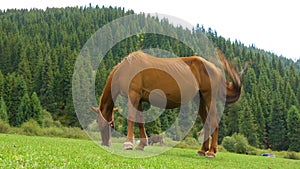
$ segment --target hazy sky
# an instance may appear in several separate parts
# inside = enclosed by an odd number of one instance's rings
[[[177,1],[161,0],[150,0],[146,1],[138,0],[73,0],[69,1],[57,0],[0,0],[0,9],[15,8],[40,8],[44,9],[47,7],[86,6],[90,3],[94,6],[97,4],[101,7],[102,5],[107,6],[116,6],[125,7],[125,9],[132,9],[136,12],[157,13],[165,14],[174,16],[184,20],[195,26],[198,23],[206,28],[210,27],[217,31],[218,35],[234,40],[236,39],[247,45],[253,44],[257,47],[295,60],[300,59],[300,16],[299,3],[295,0],[239,0],[181,0]]]

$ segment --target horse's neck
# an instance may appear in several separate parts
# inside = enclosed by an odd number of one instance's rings
[[[114,105],[111,97],[107,96],[104,92],[103,94],[100,101],[100,105],[99,107],[103,117],[108,121],[109,121],[113,120],[111,119],[112,117],[112,113]]]
[[[103,91],[101,98],[100,97],[100,102],[99,107],[101,112],[103,116],[107,121],[111,121],[114,104],[111,92],[111,78],[109,75],[109,77]]]

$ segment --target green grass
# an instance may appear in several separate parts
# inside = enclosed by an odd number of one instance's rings
[[[300,164],[300,160],[293,160],[281,158],[272,158],[257,156],[244,155],[222,152],[217,153],[217,157],[214,159],[208,159],[204,157],[200,157],[196,155],[196,150],[174,148],[160,155],[146,158],[130,158],[124,157],[110,153],[93,142],[88,140],[82,140],[62,138],[44,137],[17,135],[0,134],[0,168],[119,168],[136,168],[140,169],[145,168],[185,168],[189,169],[196,168],[252,168],[299,168]],[[154,146],[152,147],[148,147],[143,151],[126,151],[127,155],[133,155],[137,156],[142,155],[148,156],[156,150],[164,147]],[[116,142],[117,147],[121,149],[122,145]],[[107,149],[110,151],[116,151],[109,148]]]

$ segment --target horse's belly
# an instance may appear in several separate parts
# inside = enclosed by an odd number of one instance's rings
[[[148,102],[153,106],[161,108],[171,109],[179,107],[182,105],[183,105],[190,101],[194,98],[196,94],[195,94],[188,96],[184,95],[186,96],[181,97],[181,94],[176,95],[168,93],[164,93],[161,91],[156,89],[151,92],[147,98],[143,99],[143,100]]]
[[[156,80],[152,79],[152,83],[146,83],[152,85],[145,86],[144,90],[146,94],[144,95],[144,99],[148,101],[154,106],[162,108],[174,108],[178,107],[183,104],[185,104],[194,98],[198,91],[197,87],[192,86],[187,82],[183,83],[177,82],[175,79],[171,78],[165,78],[167,77],[161,78],[156,76]]]

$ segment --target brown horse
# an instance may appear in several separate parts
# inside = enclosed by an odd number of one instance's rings
[[[137,122],[139,127],[141,140],[136,149],[142,151],[147,144],[147,137],[144,126],[144,119],[142,113],[142,102],[148,102],[152,105],[159,107],[170,109],[178,107],[192,100],[197,93],[201,93],[198,113],[201,117],[203,124],[205,123],[210,112],[210,125],[214,128],[205,127],[205,133],[206,139],[197,154],[201,156],[214,157],[217,150],[218,127],[219,117],[217,111],[216,100],[219,99],[223,100],[227,103],[231,103],[235,102],[239,99],[241,92],[241,77],[244,70],[239,74],[236,69],[225,57],[220,50],[215,50],[219,57],[223,67],[232,82],[228,82],[218,67],[203,58],[197,56],[174,58],[158,58],[139,51],[131,53],[126,57],[113,69],[108,77],[106,84],[101,97],[100,102],[98,107],[90,107],[98,114],[97,121],[100,129],[102,140],[102,145],[109,146],[111,137],[110,126],[113,122],[113,115],[114,101],[119,94],[128,98],[128,114],[127,121],[128,125],[127,138],[124,144],[124,148],[129,150],[133,149],[134,131],[134,122]],[[213,129],[211,146],[209,146],[209,131]]]

